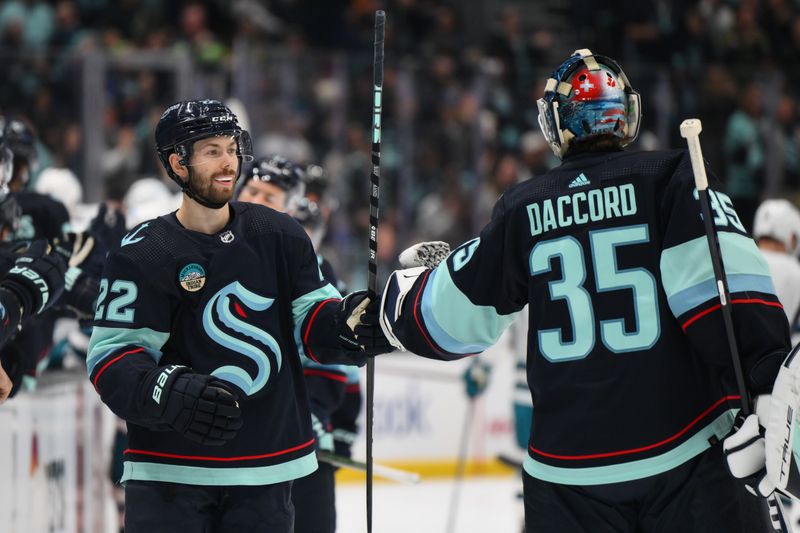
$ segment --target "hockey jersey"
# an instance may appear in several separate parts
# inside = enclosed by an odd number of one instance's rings
[[[124,237],[119,250],[110,254],[104,270],[87,361],[90,378],[104,402],[129,424],[129,447],[125,452],[123,481],[134,479],[208,485],[255,485],[275,483],[302,477],[316,469],[315,448],[299,350],[318,362],[348,363],[350,352],[341,348],[333,323],[340,294],[322,278],[311,243],[302,228],[288,216],[254,204],[232,203],[230,223],[216,234],[209,235],[184,229],[174,213],[140,224]],[[198,373],[211,374],[232,384],[238,395],[244,425],[234,439],[219,447],[198,444],[146,417],[138,400],[141,377],[154,367],[172,364],[186,365]]]
[[[456,249],[435,269],[422,272],[400,302],[391,296],[404,293],[388,285],[386,309],[398,309],[393,332],[408,350],[430,358],[453,359],[480,352],[492,344],[527,303],[529,307],[527,343],[527,379],[534,407],[524,471],[539,479],[563,484],[590,485],[629,481],[665,472],[700,454],[728,433],[739,404],[712,265],[687,151],[607,152],[576,155],[548,173],[515,186],[498,199],[492,219],[479,236]],[[743,227],[730,200],[711,175],[711,203],[731,293],[734,322],[747,385],[753,394],[770,391],[778,366],[789,347],[788,324],[773,287],[766,262]]]

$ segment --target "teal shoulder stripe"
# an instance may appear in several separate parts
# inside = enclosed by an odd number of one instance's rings
[[[193,485],[224,486],[244,485],[249,486],[272,484],[288,481],[309,475],[317,469],[316,453],[313,451],[303,457],[277,465],[254,467],[230,468],[215,468],[126,461],[124,465],[123,475],[120,481],[124,483],[129,480],[169,482]]]
[[[347,384],[355,384],[359,383],[360,379],[360,371],[359,367],[351,365],[344,365],[344,371],[347,376]]]
[[[714,274],[706,238],[703,236],[664,250],[661,255],[660,266],[662,280],[667,297],[670,298],[684,290],[699,286],[703,283],[714,279]],[[751,238],[731,232],[718,232],[724,267],[728,276],[739,275],[770,276],[768,264]]]
[[[441,264],[431,274],[422,296],[421,309],[425,325],[438,346],[451,353],[464,354],[481,352],[496,342],[502,333],[511,324],[517,313],[502,316],[491,306],[474,305],[453,282],[446,261]]]
[[[712,422],[679,446],[661,455],[641,460],[600,467],[576,468],[566,468],[543,464],[532,458],[529,453],[524,462],[523,467],[528,474],[535,478],[554,483],[573,485],[595,485],[624,482],[640,479],[666,472],[690,460],[710,447],[709,440],[714,435],[719,441],[728,434],[733,425],[733,421],[738,409],[730,409],[719,416]]]
[[[294,321],[296,325],[301,324],[304,320],[306,315],[313,306],[318,302],[326,299],[335,298],[341,298],[340,293],[329,283],[292,301],[292,309]]]
[[[306,357],[303,347],[301,332],[302,325],[308,312],[317,302],[332,298],[341,298],[341,294],[329,283],[292,301],[292,308],[294,324],[294,339],[299,353],[302,357]]]
[[[130,329],[95,326],[92,332],[87,353],[87,370],[90,375],[96,365],[106,357],[111,351],[126,346],[133,345],[145,347],[158,364],[161,357],[161,349],[169,338],[169,333],[157,331],[147,328]]]
[[[677,317],[690,310],[712,299],[718,299],[719,295],[715,279],[711,279],[703,282],[696,286],[685,289],[668,298],[668,303],[673,314]],[[731,294],[732,293],[752,291],[776,295],[772,280],[769,276],[741,274],[726,275]]]
[[[341,373],[345,373],[349,365],[337,364],[322,364],[315,362],[306,356],[301,354],[301,360],[303,368],[315,369],[328,370],[336,371]]]

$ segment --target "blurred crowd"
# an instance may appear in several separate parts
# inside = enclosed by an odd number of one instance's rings
[[[704,153],[728,188],[744,222],[750,224],[759,201],[770,196],[794,199],[800,187],[800,124],[796,103],[800,94],[800,3],[796,0],[643,0],[633,3],[616,0],[575,1],[401,0],[222,0],[161,2],[156,0],[5,0],[0,7],[0,55],[6,72],[0,88],[0,113],[27,117],[39,134],[37,175],[52,167],[86,185],[89,174],[98,173],[102,191],[83,191],[84,198],[105,199],[139,209],[154,196],[149,192],[124,201],[131,184],[144,177],[163,180],[153,147],[152,132],[161,110],[181,96],[225,99],[249,124],[258,157],[278,153],[303,164],[321,166],[333,192],[325,211],[331,214],[324,249],[346,282],[362,287],[366,276],[372,73],[372,27],[375,8],[387,10],[380,258],[389,269],[398,250],[419,239],[443,239],[454,245],[467,239],[487,219],[494,202],[506,187],[557,164],[538,129],[536,104],[550,70],[578,47],[616,58],[642,96],[645,122],[637,146],[645,149],[681,147],[677,124],[691,115],[704,120]],[[104,145],[96,162],[88,159],[83,67],[92,52],[108,56],[102,84],[104,107],[97,109]],[[191,63],[191,79],[181,84],[168,69],[127,64],[121,59],[154,55]]]

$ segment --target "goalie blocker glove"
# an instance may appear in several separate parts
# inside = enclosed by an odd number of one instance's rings
[[[188,439],[204,445],[219,446],[234,438],[242,426],[241,411],[235,393],[226,385],[212,376],[194,373],[187,366],[171,365],[156,368],[150,371],[143,381],[142,392],[143,413],[149,418],[155,421],[157,426],[164,426],[181,434]]]

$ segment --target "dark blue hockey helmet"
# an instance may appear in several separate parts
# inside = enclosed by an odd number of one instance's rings
[[[13,153],[14,171],[19,177],[23,186],[27,183],[31,172],[36,169],[37,161],[36,136],[33,129],[25,119],[16,117],[18,118],[0,119],[1,124],[0,126],[6,147]],[[22,172],[23,167],[27,167],[27,172]]]
[[[560,158],[565,155],[573,141],[604,135],[618,138],[620,145],[624,146],[632,142],[638,136],[641,114],[640,94],[633,90],[627,77],[620,67],[613,59],[600,55],[594,55],[589,49],[579,49],[560,65],[547,81],[544,97],[538,100],[540,128],[555,154]]]
[[[284,205],[288,209],[292,208],[295,202],[304,196],[305,188],[305,173],[302,167],[282,156],[274,155],[255,160],[250,170],[245,176],[244,185],[251,180],[275,185],[286,193]]]
[[[272,183],[284,190],[288,191],[297,187],[304,185],[305,172],[299,165],[281,156],[275,155],[257,159],[253,164],[247,178],[268,183]]]
[[[236,178],[240,175],[243,162],[252,160],[252,144],[249,133],[239,125],[237,117],[227,106],[216,100],[192,100],[175,103],[162,114],[155,131],[156,148],[160,159],[169,176],[177,183],[188,196],[204,206],[217,209],[223,207],[224,203],[213,202],[194,191],[191,185],[191,169],[189,165],[194,143],[199,140],[215,136],[230,136],[236,139],[239,163]],[[190,168],[190,177],[186,182],[173,172],[169,163],[169,156],[174,153],[181,157],[180,164]]]

